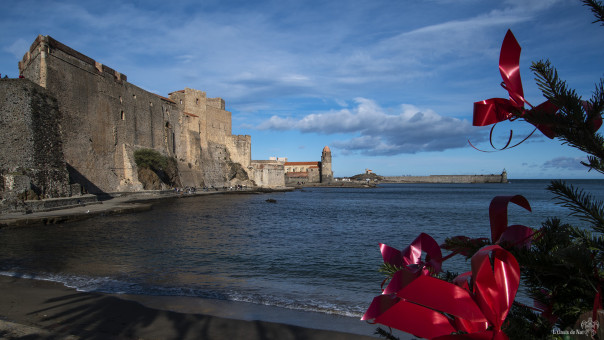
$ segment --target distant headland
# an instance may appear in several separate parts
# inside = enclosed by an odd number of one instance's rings
[[[462,183],[474,184],[483,183],[508,183],[507,174],[506,170],[503,170],[501,174],[466,175],[440,175],[418,176],[380,176],[367,169],[365,173],[353,176],[349,178],[336,178],[336,181],[356,182],[389,183],[428,183],[439,184]]]

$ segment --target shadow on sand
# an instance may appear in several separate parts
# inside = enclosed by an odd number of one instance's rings
[[[117,297],[93,293],[79,293],[75,292],[49,298],[37,306],[43,307],[27,314],[27,318],[35,320],[38,325],[52,332],[52,336],[43,338],[50,339],[64,338],[72,334],[81,339],[103,340],[110,339],[275,339],[372,339],[368,337],[321,330],[317,330],[269,322],[235,320],[197,314],[188,314],[152,309],[133,301],[123,300]],[[30,339],[29,336],[21,339]]]

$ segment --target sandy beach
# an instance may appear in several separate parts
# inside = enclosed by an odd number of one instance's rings
[[[203,314],[176,312],[146,306],[139,302],[104,294],[79,292],[57,283],[52,282],[0,276],[0,339],[7,339],[354,339],[370,339],[374,337],[335,331],[314,329],[281,323],[253,320],[241,320]],[[209,310],[216,309],[216,305],[208,306]],[[163,304],[159,299],[154,304]],[[223,312],[230,313],[224,307]],[[230,305],[235,309],[237,304]]]

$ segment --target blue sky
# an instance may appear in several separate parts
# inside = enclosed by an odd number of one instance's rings
[[[300,0],[250,1],[142,1],[53,1],[3,0],[0,6],[0,74],[18,77],[17,63],[38,34],[48,35],[102,63],[127,75],[130,83],[161,95],[188,87],[206,91],[209,97],[222,97],[233,118],[233,133],[252,135],[252,158],[287,157],[291,161],[319,160],[323,146],[331,146],[335,176],[351,176],[369,168],[382,175],[413,175],[499,173],[505,168],[511,178],[601,178],[579,164],[585,155],[537,133],[517,148],[485,154],[470,147],[467,140],[487,151],[489,128],[471,126],[473,102],[494,97],[508,97],[501,87],[498,66],[499,50],[507,29],[511,29],[522,47],[521,71],[526,99],[536,105],[543,101],[529,68],[532,61],[549,58],[563,79],[587,100],[604,72],[604,28],[595,23],[590,10],[577,0],[396,0],[304,1]],[[494,142],[501,146],[511,129],[516,141],[532,131],[528,124],[518,121],[496,126]]]

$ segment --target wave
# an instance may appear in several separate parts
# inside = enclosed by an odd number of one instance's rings
[[[237,291],[215,291],[202,289],[194,287],[171,287],[148,285],[120,280],[110,277],[90,277],[78,275],[43,273],[27,273],[15,271],[0,271],[0,275],[3,276],[59,283],[80,292],[94,292],[110,294],[158,296],[168,296],[189,297],[249,303],[309,312],[322,313],[348,317],[360,318],[367,306],[353,306],[348,303],[337,303],[312,298],[302,301],[294,297],[290,298],[279,296],[267,295]]]

